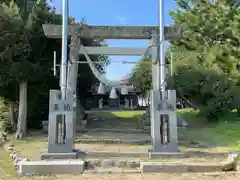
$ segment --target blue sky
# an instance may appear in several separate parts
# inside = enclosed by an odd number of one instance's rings
[[[158,0],[69,0],[69,14],[79,21],[84,18],[89,25],[133,25],[131,26],[137,25],[141,26],[154,25],[158,25]],[[133,65],[116,63],[111,63],[106,70],[107,71],[106,76],[111,80],[117,80],[131,72]],[[145,47],[149,44],[147,41],[139,40],[108,40],[107,42],[110,47]],[[168,14],[169,10],[176,10],[176,5],[173,0],[165,0],[164,5],[164,15],[165,13],[164,22],[165,25],[172,23],[172,19]],[[140,57],[126,56],[111,56],[109,60],[117,60],[138,61]],[[61,12],[62,7],[61,0],[53,0],[53,4],[56,8],[58,12]]]

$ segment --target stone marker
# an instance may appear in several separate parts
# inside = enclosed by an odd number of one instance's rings
[[[222,171],[235,171],[237,170],[238,162],[238,156],[240,155],[236,154],[229,154],[229,155],[227,159],[225,163],[224,161],[222,164]]]
[[[74,103],[73,98],[73,92],[68,90],[66,93],[66,100],[62,100],[61,97],[61,91],[59,90],[50,90],[49,114],[48,137],[48,152],[44,153],[41,154],[41,159],[45,159],[45,158],[49,159],[60,158],[64,159],[65,158],[70,159],[68,158],[73,159],[77,157],[77,153],[73,151],[74,147],[73,146],[74,142],[73,135],[73,107]]]
[[[42,175],[40,174],[51,173],[56,173],[65,174],[72,173],[76,173],[78,174],[83,173],[84,169],[84,161],[76,160],[57,160],[53,161],[23,161],[18,164],[18,169],[17,171],[18,175],[24,176],[37,174]]]

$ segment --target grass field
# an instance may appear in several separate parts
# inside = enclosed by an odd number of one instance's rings
[[[236,150],[240,150],[240,119],[235,112],[230,113],[226,115],[219,120],[219,122],[214,123],[210,123],[205,120],[200,114],[199,112],[191,109],[184,109],[186,110],[182,110],[178,111],[178,114],[185,118],[189,124],[190,128],[184,133],[184,137],[187,139],[191,139],[192,138],[197,141],[208,146],[219,146],[231,148]]]
[[[102,120],[92,123],[90,126],[90,128],[129,128],[129,129],[134,128],[140,128],[139,125],[139,117],[145,112],[143,111],[114,111],[112,112],[103,112],[94,113],[93,117],[97,117]]]
[[[187,121],[190,127],[183,135],[186,140],[192,140],[197,141],[202,144],[208,146],[221,146],[230,148],[235,149],[240,149],[240,117],[237,116],[236,112],[234,112],[227,114],[223,117],[216,123],[210,123],[203,117],[201,115],[198,110],[188,109],[181,109],[176,112]],[[142,115],[145,111],[131,111],[129,112],[125,111],[120,112],[116,112],[106,113],[100,114],[104,117],[116,117],[120,119],[117,121],[108,121],[102,124],[101,127],[108,128],[126,127],[131,128],[138,127],[138,117]],[[101,124],[101,122],[98,123]]]

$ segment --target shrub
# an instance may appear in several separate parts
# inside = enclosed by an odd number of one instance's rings
[[[229,76],[220,73],[215,69],[211,67],[205,67],[198,65],[193,66],[190,64],[188,65],[183,65],[177,66],[177,70],[173,78],[173,85],[179,92],[183,93],[182,96],[184,96],[194,103],[199,105],[200,113],[202,114],[210,120],[218,120],[222,114],[230,111],[234,108],[238,108],[239,102],[235,99],[239,99],[236,92],[240,89],[236,86],[235,78],[229,78]]]

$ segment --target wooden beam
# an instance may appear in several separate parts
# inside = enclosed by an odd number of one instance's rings
[[[146,50],[146,48],[130,48],[114,47],[110,47],[104,46],[106,47],[84,47],[89,55],[98,55],[102,54],[107,55],[126,56],[141,56]],[[79,50],[79,54],[84,54],[84,51],[81,47]]]
[[[85,26],[84,28],[79,25],[69,25],[68,30],[68,35],[71,36],[75,33],[79,33],[78,34],[80,37],[89,38],[93,38],[114,39],[149,39],[152,37],[153,33],[158,33],[160,27],[156,26]],[[47,37],[52,38],[61,38],[62,32],[62,25],[43,24],[43,27],[44,33]],[[174,26],[169,26],[164,28],[165,34],[165,40],[168,40],[178,38],[181,36],[181,29]]]

